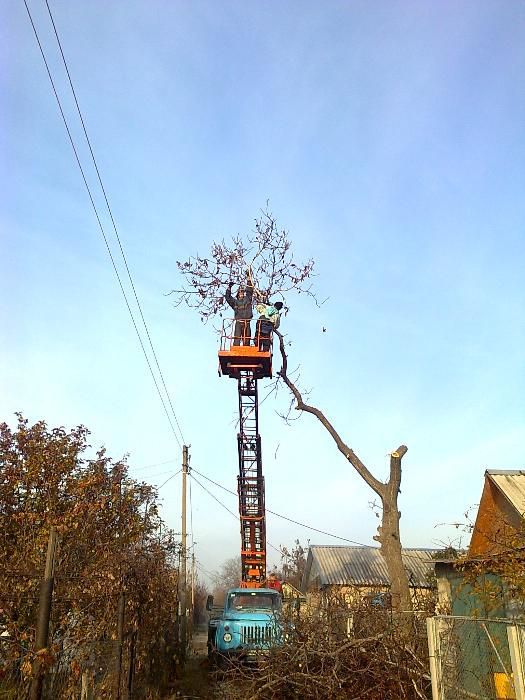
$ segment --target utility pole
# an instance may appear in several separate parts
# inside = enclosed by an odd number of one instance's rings
[[[36,634],[35,645],[35,651],[38,652],[48,646],[49,626],[51,611],[54,580],[54,571],[55,557],[57,542],[57,533],[56,528],[52,525],[49,535],[44,578],[41,583]],[[38,658],[35,662],[34,675],[31,686],[31,700],[40,700],[42,696],[44,678],[40,660]]]
[[[181,560],[179,590],[181,609],[181,622],[180,626],[181,634],[181,656],[184,661],[186,656],[187,634],[187,568],[186,564],[187,556],[187,541],[186,518],[186,489],[188,469],[188,447],[183,445],[182,478],[182,531],[181,554]]]

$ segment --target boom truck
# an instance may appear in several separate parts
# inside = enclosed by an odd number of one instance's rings
[[[241,579],[239,587],[227,591],[224,604],[219,608],[213,605],[213,596],[208,597],[207,608],[210,613],[208,632],[208,652],[212,661],[219,663],[226,657],[235,657],[249,662],[256,661],[258,656],[282,640],[283,630],[279,619],[282,603],[280,586],[266,580],[266,566],[265,491],[258,420],[258,379],[272,378],[272,330],[265,328],[264,343],[259,322],[254,340],[234,336],[234,321],[224,320],[219,352],[219,374],[237,380],[239,415],[239,431],[237,437],[239,473],[237,479],[241,542]]]

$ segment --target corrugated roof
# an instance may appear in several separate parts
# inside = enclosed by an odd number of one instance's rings
[[[390,585],[388,573],[385,561],[377,547],[324,546],[314,545],[309,547],[309,559],[311,556],[309,578],[319,576],[319,586],[330,585],[349,585],[386,586]],[[432,557],[437,551],[430,549],[404,549],[402,555],[404,564],[409,576],[410,585],[417,587],[430,587],[429,575],[433,570],[434,561]]]
[[[525,471],[507,470],[487,470],[486,475],[492,481],[508,500],[515,509],[522,515],[525,513]]]

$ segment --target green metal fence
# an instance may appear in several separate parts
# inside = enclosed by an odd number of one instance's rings
[[[525,673],[525,624],[504,620],[448,616],[436,616],[427,620],[427,628],[432,681],[433,700],[525,700],[525,689],[523,681]]]

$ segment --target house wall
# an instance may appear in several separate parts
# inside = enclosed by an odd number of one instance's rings
[[[438,614],[447,614],[464,617],[501,618],[506,617],[506,607],[504,597],[495,598],[488,593],[484,595],[483,590],[493,590],[502,586],[499,577],[489,573],[478,576],[475,580],[475,589],[464,577],[463,573],[455,568],[453,564],[439,563],[435,565],[438,590]]]
[[[298,589],[287,581],[282,581],[282,594],[283,600],[290,601],[298,600],[301,601],[306,601],[304,594]]]
[[[366,600],[370,600],[376,595],[380,593],[389,593],[389,587],[385,586],[348,586],[330,585],[319,589],[311,590],[306,594],[307,604],[310,608],[325,606],[331,597],[334,600],[343,600],[347,604],[349,608],[356,607]],[[429,602],[433,595],[433,590],[429,588],[411,588],[411,594],[414,610],[428,610]]]
[[[441,564],[436,564],[437,603],[435,613],[439,615],[448,615],[452,614],[452,588],[450,579],[446,574],[444,568]]]
[[[481,500],[469,548],[469,556],[474,557],[492,554],[504,548],[510,537],[522,524],[519,516],[511,505],[492,481],[486,476]]]
[[[387,600],[384,606],[380,604],[376,605],[372,604],[372,599],[378,594],[382,593],[389,594],[389,586],[343,586],[331,585],[315,590],[310,590],[306,595],[306,603],[301,603],[300,614],[301,618],[327,625],[336,634],[345,634],[350,637],[356,635],[368,635],[384,629],[385,621],[391,621],[393,613]],[[434,606],[432,602],[433,590],[420,588],[413,592],[414,612],[419,613],[416,618],[422,620],[432,613]]]

